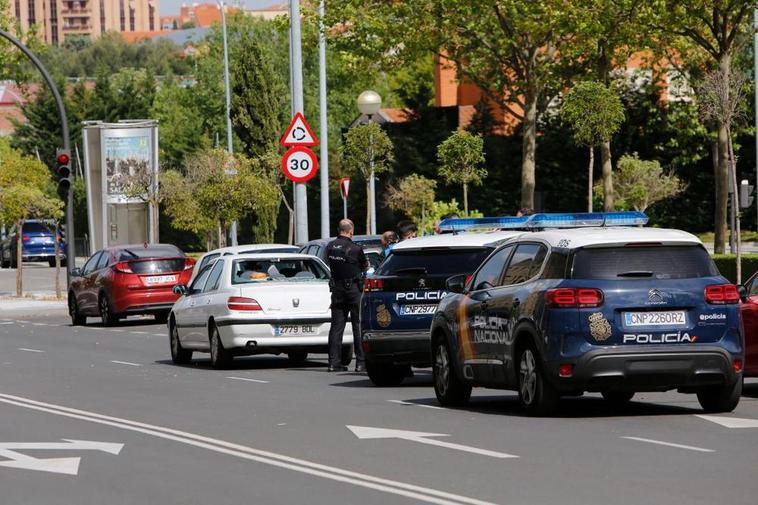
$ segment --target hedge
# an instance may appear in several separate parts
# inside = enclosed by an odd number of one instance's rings
[[[732,282],[736,282],[736,256],[732,254],[720,254],[712,256],[715,263],[721,274]],[[744,254],[742,257],[742,282],[744,282],[758,270],[758,254]]]

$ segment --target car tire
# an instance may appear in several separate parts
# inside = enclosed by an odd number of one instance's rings
[[[739,378],[734,384],[704,388],[697,392],[698,400],[702,408],[709,413],[723,413],[733,411],[739,403],[743,387],[743,379]]]
[[[73,326],[82,326],[86,325],[87,317],[79,312],[78,305],[74,293],[69,293],[68,298],[68,305],[69,313]]]
[[[287,352],[288,360],[293,364],[302,364],[306,362],[308,357],[308,352],[303,350],[295,349],[296,350],[291,350]]]
[[[48,262],[49,267],[54,268],[56,264],[55,259],[49,259]]]
[[[342,347],[341,358],[341,366],[349,366],[353,359],[353,350],[352,345],[346,345]]]
[[[627,404],[634,396],[635,392],[617,391],[605,391],[601,393],[605,401],[615,406],[621,406]]]
[[[543,416],[551,414],[557,406],[559,395],[545,377],[539,355],[532,345],[526,345],[520,349],[518,356],[518,389],[519,399],[527,414],[534,416]]]
[[[366,371],[369,378],[375,386],[382,387],[391,387],[400,385],[407,375],[406,367],[399,366],[391,364],[382,364],[371,361],[366,361]]]
[[[99,311],[103,326],[111,326],[116,325],[119,319],[118,316],[114,313],[108,297],[106,294],[102,293],[99,298],[98,305]]]
[[[175,324],[171,324],[169,329],[170,339],[170,348],[172,361],[174,364],[185,365],[190,363],[193,355],[193,351],[184,349],[181,345],[178,334],[178,330]]]
[[[154,315],[155,321],[158,324],[166,324],[166,321],[167,323],[170,312],[159,312]]]
[[[214,324],[211,328],[209,340],[210,340],[210,351],[211,365],[213,368],[218,370],[227,368],[231,365],[232,358],[231,354],[225,349],[221,340],[219,332],[217,327]]]
[[[434,388],[435,394],[440,404],[444,406],[461,406],[467,403],[471,394],[472,386],[466,383],[459,378],[453,362],[451,353],[448,345],[445,340],[440,340],[434,345],[432,371]]]

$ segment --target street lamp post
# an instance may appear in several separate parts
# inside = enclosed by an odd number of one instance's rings
[[[369,156],[370,166],[369,189],[370,193],[369,198],[370,202],[368,211],[370,214],[370,225],[369,234],[376,235],[376,213],[375,190],[374,155],[373,150],[373,139],[371,135],[369,138]],[[357,100],[357,106],[360,112],[368,116],[369,122],[371,122],[374,115],[379,112],[381,105],[381,98],[379,94],[371,90],[366,90],[361,93]]]
[[[222,24],[223,51],[224,65],[225,98],[227,133],[227,151],[231,158],[233,152],[232,129],[230,107],[231,98],[229,70],[227,34],[227,29],[225,13],[225,4],[223,0],[215,0],[221,12]],[[237,234],[237,221],[231,223],[230,234],[231,242],[233,246],[238,245]]]

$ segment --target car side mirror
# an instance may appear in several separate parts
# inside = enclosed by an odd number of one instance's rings
[[[744,303],[748,301],[748,292],[745,286],[740,284],[741,285],[737,285],[737,289],[742,303]]]
[[[172,290],[174,294],[181,296],[183,296],[187,294],[188,290],[187,286],[182,284],[179,284],[174,286]]]
[[[80,268],[76,267],[78,268],[73,268],[71,271],[71,276],[74,277],[80,277],[82,276],[82,272],[81,268]]]
[[[446,280],[446,287],[448,291],[455,293],[464,293],[468,276],[465,274],[461,274],[450,277]]]

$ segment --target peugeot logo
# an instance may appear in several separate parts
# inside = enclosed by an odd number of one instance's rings
[[[659,290],[654,288],[654,289],[649,290],[648,295],[648,301],[651,303],[661,303],[664,301],[662,293]]]
[[[297,308],[298,306],[299,308],[300,300],[299,298],[298,298],[293,298],[292,301],[293,307]]]
[[[418,287],[421,288],[426,288],[426,283],[424,278],[418,280]]]

